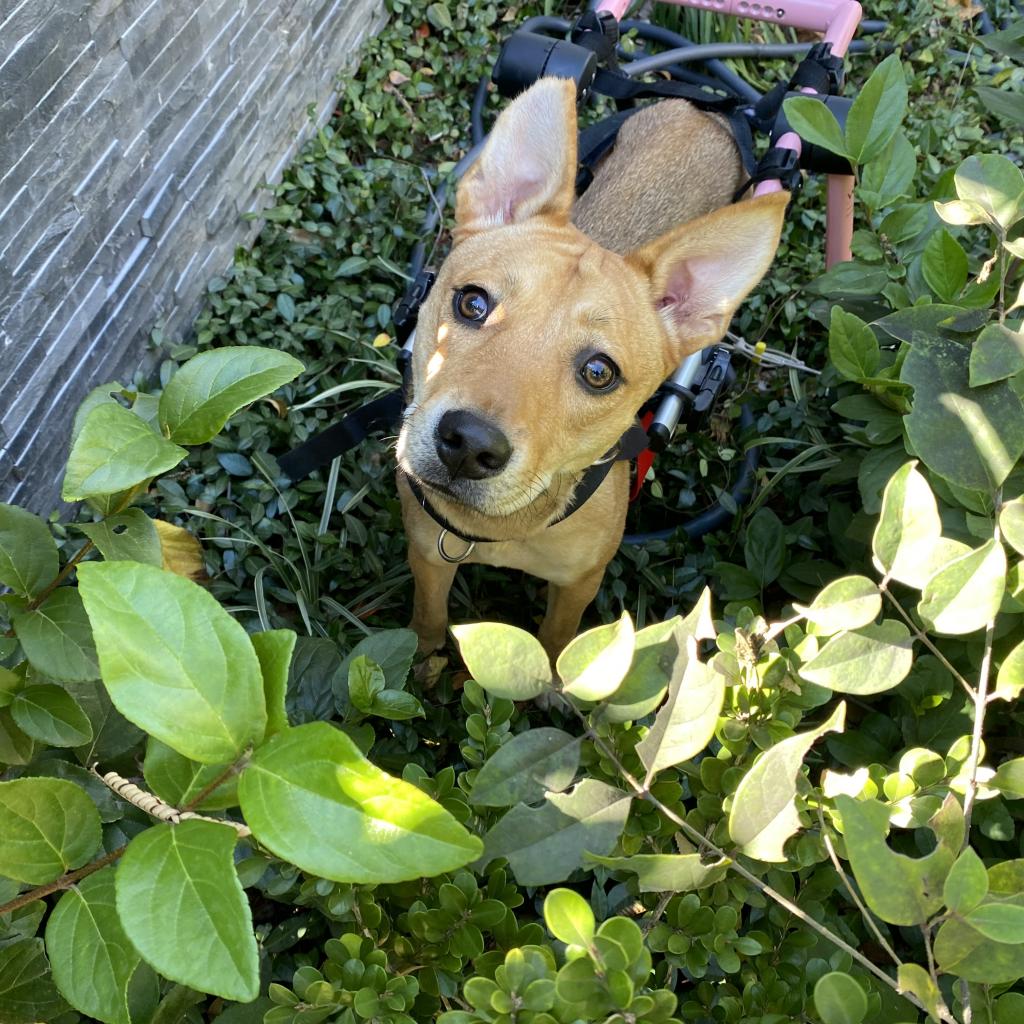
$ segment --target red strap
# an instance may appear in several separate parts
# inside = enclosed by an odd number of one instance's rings
[[[642,489],[643,484],[655,458],[655,453],[648,448],[638,454],[636,461],[636,471],[631,487],[629,499],[631,503],[637,499]],[[646,430],[654,419],[654,412],[647,412],[642,419],[642,425]]]

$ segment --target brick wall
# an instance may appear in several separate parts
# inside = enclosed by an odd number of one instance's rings
[[[129,381],[145,358],[148,333],[161,320],[168,336],[187,329],[200,304],[206,280],[231,262],[232,250],[255,229],[238,215],[261,205],[261,182],[276,179],[312,126],[306,108],[315,101],[321,122],[330,113],[341,70],[360,42],[381,20],[380,0],[0,0],[0,497],[46,511],[55,502],[74,410],[89,388],[114,379]]]

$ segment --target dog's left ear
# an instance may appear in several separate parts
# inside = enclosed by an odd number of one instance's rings
[[[654,305],[665,322],[672,345],[668,364],[674,367],[684,357],[723,338],[736,308],[766,273],[776,252],[789,198],[787,192],[778,192],[724,207],[681,226],[628,255],[627,260],[649,277]]]
[[[479,157],[460,182],[457,193],[456,214],[456,240],[466,234],[542,215],[564,222],[568,220],[574,199],[577,152],[576,92],[574,83],[567,79],[549,77],[541,79],[513,100],[498,118]]]

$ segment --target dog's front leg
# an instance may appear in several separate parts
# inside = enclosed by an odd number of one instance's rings
[[[408,558],[414,581],[413,613],[410,628],[415,631],[419,639],[418,647],[421,653],[427,653],[443,646],[448,622],[448,597],[458,566],[426,557],[419,551],[415,543],[410,540]]]
[[[562,650],[576,634],[584,611],[597,594],[606,568],[602,565],[577,581],[564,586],[549,582],[547,610],[540,627],[538,637],[553,664]]]

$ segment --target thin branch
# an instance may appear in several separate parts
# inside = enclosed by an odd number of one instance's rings
[[[827,828],[820,805],[817,810],[822,838],[827,852],[833,865],[852,900],[860,912],[866,924],[876,939],[893,961],[897,967],[902,966],[902,961],[878,928],[873,916],[860,898],[841,865]]]
[[[28,891],[0,906],[0,915],[7,914],[55,892],[69,888],[82,879],[118,860],[128,846],[125,844],[93,862],[63,876],[47,884]]]
[[[673,811],[638,782],[624,766],[614,750],[591,729],[584,715],[569,701],[562,696],[563,701],[582,723],[587,735],[604,756],[613,764],[637,796],[645,800],[690,837],[700,847],[729,862],[727,866],[763,894],[781,906],[808,927],[840,949],[885,984],[923,1011],[928,1012],[926,1008],[912,993],[901,991],[897,982],[858,950],[806,913],[795,903],[764,882]]]
[[[879,583],[879,589],[889,600],[911,630],[915,638],[921,642],[946,668],[960,684],[971,699],[975,700],[976,694],[974,689],[963,676],[949,661],[941,651],[913,620],[888,588],[888,576]]]
[[[671,891],[666,891],[660,898],[658,903],[649,916],[645,918],[641,928],[642,933],[646,936],[653,928],[665,910],[675,893]]]
[[[94,543],[91,539],[87,539],[74,555],[66,562],[57,575],[29,604],[29,610],[37,609],[54,590],[67,578],[77,565],[94,547]]]
[[[241,771],[249,761],[252,752],[247,751],[200,791],[198,795],[188,802],[182,809],[183,814],[192,811],[199,806],[218,788],[226,781]]]

